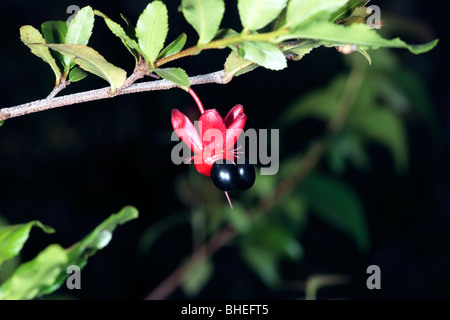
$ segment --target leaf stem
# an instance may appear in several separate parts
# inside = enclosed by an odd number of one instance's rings
[[[202,46],[193,46],[179,52],[160,59],[155,62],[155,68],[159,67],[167,63],[184,57],[191,56],[199,54],[202,50],[217,49],[221,49],[226,47],[230,45],[237,44],[244,42],[256,42],[258,41],[273,42],[280,36],[285,34],[290,30],[287,28],[281,28],[272,32],[257,34],[259,33],[249,34],[237,34],[237,35],[212,41]]]

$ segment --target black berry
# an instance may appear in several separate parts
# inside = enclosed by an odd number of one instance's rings
[[[246,190],[252,187],[255,181],[256,176],[255,175],[255,171],[253,165],[248,163],[243,163],[245,164],[238,164],[236,165],[237,173],[237,183],[236,185],[237,189],[242,190]]]
[[[223,191],[230,191],[236,187],[238,174],[236,166],[233,162],[226,160],[217,160],[213,165],[211,169],[211,173],[210,175],[212,180],[216,187]]]

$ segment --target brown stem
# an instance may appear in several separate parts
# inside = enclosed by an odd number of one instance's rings
[[[67,81],[63,78],[61,78],[60,84],[54,87],[54,88],[46,98],[47,99],[52,99],[60,92],[67,87],[70,83],[71,82]]]
[[[151,91],[167,90],[177,87],[177,85],[167,80],[158,80],[138,83],[134,83],[125,88],[121,87],[115,94],[110,94],[110,87],[82,92],[63,96],[60,97],[48,98],[10,107],[0,109],[0,121],[8,120],[12,118],[59,107],[82,103],[92,101],[105,99],[127,94]],[[189,77],[191,85],[197,85],[211,83],[215,83],[222,84],[226,83],[225,78],[225,73],[223,70],[207,74]]]

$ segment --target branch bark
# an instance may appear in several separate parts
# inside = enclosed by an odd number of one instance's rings
[[[177,87],[177,85],[167,80],[157,80],[155,81],[151,81],[136,83],[134,83],[127,87],[116,91],[115,95],[110,93],[110,87],[87,91],[58,97],[54,97],[53,93],[47,98],[15,106],[0,109],[0,121],[8,120],[12,118],[43,111],[59,107],[67,106],[86,102],[112,98],[121,95],[143,92],[152,91],[168,90]],[[191,85],[196,85],[214,83],[223,84],[227,82],[225,79],[225,72],[222,70],[206,74],[189,77]]]

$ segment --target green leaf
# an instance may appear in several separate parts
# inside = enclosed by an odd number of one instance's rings
[[[94,14],[93,9],[89,6],[82,8],[71,21],[68,27],[67,32],[65,38],[65,44],[72,44],[87,45],[92,34],[94,23]],[[66,67],[65,74],[67,74],[68,70],[72,65],[72,57],[65,57],[64,62],[64,66]]]
[[[251,61],[240,57],[238,53],[234,51],[232,51],[227,58],[224,67],[225,74],[224,81],[227,82],[231,80],[234,76],[238,76],[251,71],[258,67],[258,66]]]
[[[255,245],[250,243],[242,243],[239,247],[241,256],[243,260],[251,270],[253,270],[257,275],[266,285],[270,287],[274,287],[279,284],[281,279],[279,267],[279,259],[277,255],[271,250],[259,245]]]
[[[41,28],[45,41],[50,44],[61,43],[65,43],[65,37],[68,29],[66,21],[48,21],[41,24]],[[63,55],[58,52],[54,52],[56,56],[63,65],[64,69],[68,69],[70,67],[64,63],[66,63],[66,59]]]
[[[390,110],[388,109],[374,108],[360,113],[351,115],[350,119],[352,127],[356,128],[360,132],[366,137],[373,141],[375,141],[388,148],[393,156],[396,169],[400,173],[405,172],[408,166],[408,155],[406,129],[401,119]]]
[[[93,10],[90,6],[86,6],[81,9],[71,21],[67,29],[67,32],[65,38],[65,44],[76,44],[87,45],[92,34],[94,23],[94,14]]]
[[[3,120],[1,121],[0,122],[0,127],[3,126],[5,121]]]
[[[154,72],[161,77],[174,83],[179,86],[185,90],[187,90],[190,86],[190,81],[188,76],[184,70],[180,68],[156,68],[158,69],[154,69]]]
[[[103,18],[107,26],[113,34],[120,38],[122,42],[124,45],[135,58],[137,62],[139,59],[139,53],[143,54],[137,42],[128,35],[119,24],[115,22],[109,18],[101,12],[97,10],[95,10],[95,14]]]
[[[166,57],[177,53],[181,51],[186,43],[187,37],[185,33],[182,33],[182,34],[169,44],[165,49],[161,51],[157,58],[158,59]]]
[[[346,169],[347,161],[352,163],[359,171],[366,171],[370,165],[370,160],[365,151],[363,140],[357,130],[350,128],[346,130],[345,129],[338,135],[330,146],[327,152],[327,160],[331,171],[334,173],[339,175],[344,173]]]
[[[341,8],[335,12],[333,13],[332,18],[330,21],[332,22],[343,19],[346,15],[352,14],[354,12],[355,8],[361,7],[365,7],[370,0],[349,0],[346,5]]]
[[[319,40],[323,45],[331,47],[348,44],[352,44],[357,46],[359,50],[377,49],[382,47],[395,48],[404,48],[415,54],[419,54],[424,53],[434,48],[438,44],[438,39],[425,44],[417,45],[410,45],[398,38],[395,38],[390,40],[382,38],[375,29],[371,29],[365,24],[354,24],[347,26],[339,25],[327,22],[318,22],[306,26],[295,29],[291,35],[289,36],[282,37],[283,41],[289,38],[297,38]]]
[[[345,84],[345,75],[339,75],[330,81],[330,83],[324,88],[319,88],[311,91],[298,99],[293,101],[280,115],[280,125],[287,126],[304,118],[310,116],[323,120],[328,120],[334,113],[343,93]]]
[[[45,226],[39,221],[32,221],[25,224],[20,224],[0,227],[0,267],[3,261],[10,259],[19,254],[24,244],[27,240],[29,236],[30,231],[33,227],[37,227],[41,228],[44,232],[49,233],[53,233],[54,231],[52,228]]]
[[[81,68],[106,80],[111,84],[111,94],[124,83],[126,79],[126,71],[113,65],[104,59],[98,52],[91,48],[83,45],[71,44],[48,44],[47,46],[54,50],[59,52],[73,59]]]
[[[43,36],[47,43],[65,43],[65,39],[66,35],[68,29],[66,21],[48,21],[41,24],[41,28]]]
[[[354,240],[359,249],[363,252],[368,252],[370,240],[368,227],[363,206],[357,194],[347,185],[341,181],[317,174],[310,174],[303,182],[299,188],[307,197],[314,214],[333,227],[347,235]]]
[[[132,39],[136,39],[136,29],[132,22],[125,16],[122,14],[120,14],[121,18],[125,21],[127,27],[126,30],[126,34]]]
[[[265,283],[271,287],[275,287],[279,282],[280,278],[280,263],[283,258],[288,258],[292,260],[300,260],[303,256],[303,249],[295,237],[289,232],[288,228],[282,226],[267,219],[265,219],[258,224],[254,224],[252,230],[241,236],[238,243],[240,254],[245,262],[261,279]]]
[[[54,284],[59,275],[66,272],[66,267],[68,264],[68,259],[66,251],[58,245],[54,244],[49,246],[40,253],[34,259],[19,266],[11,277],[0,286],[0,300],[25,300],[32,299],[39,296],[43,290],[53,287]]]
[[[288,43],[286,44],[281,45],[281,49],[286,57],[290,60],[297,61],[301,60],[306,54],[308,54],[314,49],[320,46],[320,43],[316,41],[311,40],[307,40],[301,43],[292,45]]]
[[[88,258],[94,255],[97,251],[102,249],[108,245],[112,238],[112,234],[117,226],[125,223],[138,217],[138,211],[133,206],[125,206],[119,213],[113,214],[100,224],[94,230],[81,240],[65,250],[68,258],[68,261],[63,271],[55,280],[53,285],[42,289],[40,295],[52,293],[60,287],[65,281],[67,277],[66,271],[68,266],[75,265],[82,269],[87,264]]]
[[[213,274],[214,270],[214,263],[210,260],[205,260],[198,264],[194,265],[185,273],[181,286],[185,294],[189,297],[195,297],[202,290],[209,280]]]
[[[61,76],[61,72],[55,60],[51,54],[48,48],[44,46],[37,46],[33,44],[44,44],[46,43],[43,37],[39,31],[30,25],[20,27],[20,35],[21,41],[31,49],[31,52],[40,58],[44,61],[49,64],[55,75],[56,79],[56,86],[60,83]]]
[[[113,214],[100,224],[94,230],[81,240],[66,250],[68,254],[70,264],[73,264],[83,268],[87,262],[88,258],[93,255],[99,250],[107,246],[112,238],[112,234],[116,227],[134,219],[138,218],[138,210],[131,206],[123,207],[120,212]]]
[[[76,67],[72,69],[69,74],[69,81],[72,82],[76,82],[81,80],[85,78],[88,74],[80,68],[78,67]]]
[[[255,63],[268,69],[275,70],[280,70],[286,68],[287,66],[286,60],[284,55],[280,49],[276,46],[266,42],[244,42],[238,45],[234,45],[230,46],[232,50],[236,51],[243,58],[251,61]]]
[[[225,10],[225,5],[223,0],[182,0],[181,5],[181,10],[185,18],[193,27],[199,35],[198,45],[201,46],[211,41],[215,36],[220,26]]]
[[[264,27],[275,19],[285,7],[287,2],[286,0],[238,0],[238,8],[241,21],[244,28],[243,32],[257,30],[258,30]]]
[[[0,299],[31,299],[54,292],[64,283],[68,275],[67,268],[72,265],[76,265],[81,269],[86,265],[88,258],[107,245],[112,238],[112,234],[116,227],[138,217],[138,212],[134,207],[126,206],[118,213],[112,215],[104,221],[89,234],[80,241],[65,250],[56,244],[50,245],[36,257],[34,259],[19,266],[11,277],[0,286]]]
[[[136,30],[136,35],[138,39],[139,46],[147,62],[153,65],[153,63],[164,46],[164,44],[168,31],[168,14],[166,6],[160,1],[154,1],[149,3],[140,16],[137,23]]]
[[[288,5],[287,9],[286,22],[286,26],[293,27],[304,24],[309,21],[313,19],[328,19],[332,13],[336,12],[340,8],[347,3],[347,0],[291,0]]]
[[[233,209],[229,208],[225,209],[224,216],[225,219],[230,222],[234,229],[235,229],[241,234],[243,234],[250,230],[253,224],[248,214],[245,209],[240,203],[233,204]]]

